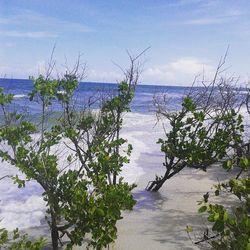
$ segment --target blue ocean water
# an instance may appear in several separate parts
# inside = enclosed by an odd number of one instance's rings
[[[170,100],[169,105],[169,109],[176,109],[181,105],[181,101],[184,93],[188,91],[189,87],[175,86],[168,86],[146,85],[138,85],[135,92],[135,96],[131,104],[131,109],[133,112],[146,113],[153,112],[154,110],[153,97],[161,95],[163,93],[167,93]],[[30,113],[40,113],[40,105],[33,102],[31,105],[28,97],[28,93],[30,93],[33,87],[33,84],[31,80],[21,79],[10,79],[0,78],[0,85],[4,90],[5,93],[11,93],[15,95],[15,99],[14,103],[16,108],[28,107]],[[91,97],[95,99],[95,101],[92,107],[97,109],[99,107],[101,98],[106,96],[115,95],[117,94],[118,85],[113,83],[81,82],[76,92],[75,98],[78,100],[77,104],[79,107]],[[54,103],[53,110],[60,110],[60,106]]]

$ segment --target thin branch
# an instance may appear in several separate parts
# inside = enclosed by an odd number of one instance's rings
[[[9,175],[5,175],[5,176],[0,177],[0,181],[6,178],[11,178],[13,176]]]

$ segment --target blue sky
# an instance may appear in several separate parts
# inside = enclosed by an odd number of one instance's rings
[[[226,67],[228,67],[227,74],[240,75],[243,82],[250,76],[250,1],[246,0],[231,1],[227,0],[137,0],[108,0],[104,1],[88,0],[0,0],[0,77],[26,78],[30,75],[36,75],[43,72],[53,47],[56,43],[55,57],[59,71],[64,67],[66,58],[69,65],[73,64],[80,52],[82,56],[82,61],[87,63],[86,80],[93,81],[115,82],[122,79],[122,74],[114,62],[125,68],[129,62],[126,50],[135,55],[147,47],[152,46],[141,59],[143,63],[143,70],[140,81],[149,84],[182,85],[190,85],[196,75],[204,71],[207,78],[211,77],[220,58],[230,45]]]

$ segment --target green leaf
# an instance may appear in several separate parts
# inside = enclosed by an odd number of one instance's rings
[[[193,101],[190,97],[185,97],[187,98],[184,98],[182,105],[183,107],[187,109],[187,110],[192,112],[193,111],[194,111],[196,107]]]
[[[96,211],[96,213],[100,216],[104,216],[105,215],[103,210],[101,208],[97,208]]]
[[[188,225],[186,227],[186,232],[188,233],[193,232],[193,230],[192,226]]]
[[[250,250],[250,242],[248,242],[246,250]]]
[[[220,220],[219,220],[215,221],[215,222],[212,228],[213,231],[222,232],[224,229],[224,222]]]
[[[202,213],[206,211],[207,210],[207,206],[206,205],[201,207],[197,210],[199,211],[197,212]]]
[[[245,157],[241,157],[240,159],[240,163],[241,163],[243,167],[247,168],[249,165],[249,160]]]
[[[227,211],[225,211],[223,217],[224,222],[226,222],[228,220],[229,216]]]
[[[228,160],[223,163],[223,168],[226,169],[231,169],[233,165],[233,164],[232,160]]]
[[[215,213],[214,216],[214,220],[217,221],[219,219],[220,215],[219,213]]]

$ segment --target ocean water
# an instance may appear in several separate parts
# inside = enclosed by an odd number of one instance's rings
[[[161,95],[166,92],[169,99],[169,109],[175,109],[179,107],[184,93],[186,93],[189,89],[189,87],[173,86],[165,86],[143,85],[138,85],[135,92],[135,96],[131,104],[131,111],[139,113],[149,113],[154,111],[153,97]],[[8,79],[0,78],[0,87],[4,88],[4,92],[14,94],[15,101],[14,101],[16,109],[25,107],[29,109],[29,112],[34,113],[39,113],[41,108],[39,104],[29,102],[28,93],[30,93],[33,87],[33,84],[31,80],[17,79]],[[76,102],[79,109],[83,105],[87,103],[90,97],[95,101],[91,108],[98,108],[100,105],[100,101],[103,97],[117,94],[118,85],[113,83],[105,83],[85,82],[81,82],[76,92],[75,97]],[[54,103],[52,108],[56,111],[60,111],[60,106]]]

